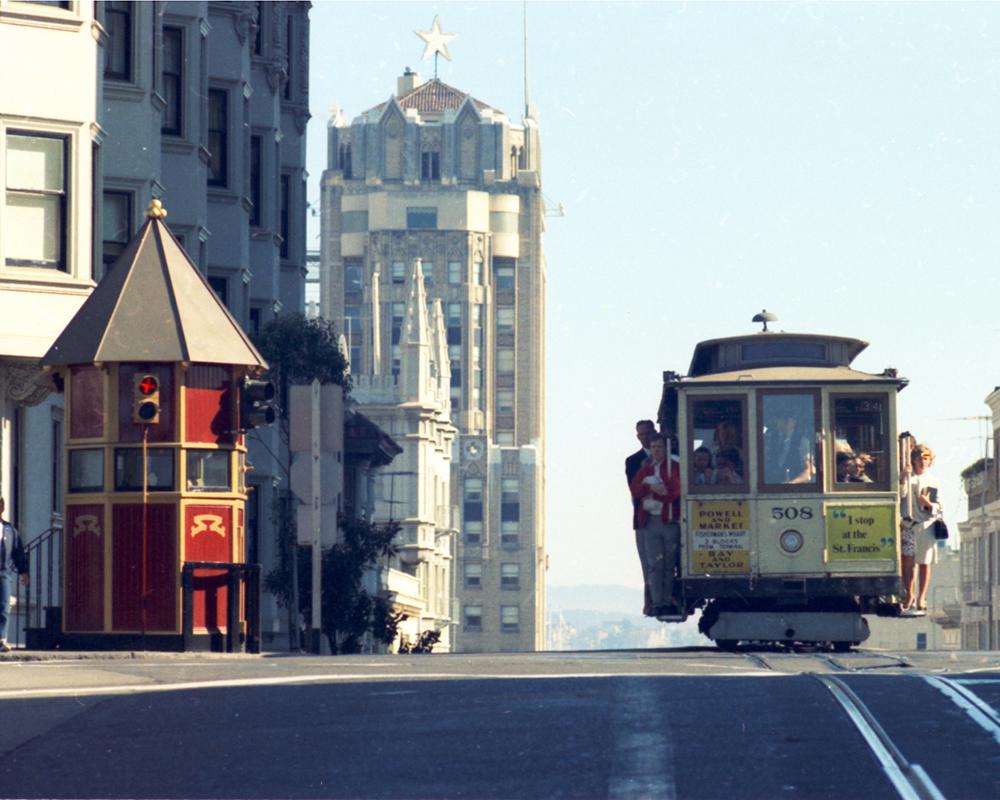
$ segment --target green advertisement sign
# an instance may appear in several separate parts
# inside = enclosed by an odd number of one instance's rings
[[[895,523],[894,506],[854,505],[826,505],[826,539],[828,560],[894,560],[898,534]]]

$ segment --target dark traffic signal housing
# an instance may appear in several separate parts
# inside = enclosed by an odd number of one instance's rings
[[[155,424],[159,422],[160,416],[160,402],[159,393],[160,385],[157,377],[148,373],[135,373],[133,377],[133,399],[132,416],[133,422],[141,424]]]
[[[275,387],[271,381],[247,378],[243,382],[240,395],[240,429],[247,430],[274,424],[276,418],[276,411],[274,407]]]

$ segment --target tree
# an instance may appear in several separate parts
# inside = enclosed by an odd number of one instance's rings
[[[334,322],[322,319],[309,319],[300,313],[277,316],[264,325],[255,344],[262,355],[269,364],[269,374],[279,391],[279,397],[283,407],[287,402],[288,387],[297,384],[310,384],[314,379],[323,384],[334,384],[343,386],[347,392],[350,388],[350,379],[347,370],[347,361],[339,345],[340,335]]]
[[[286,484],[290,480],[291,454],[288,448],[289,441],[288,398],[290,385],[308,384],[317,379],[321,384],[339,384],[349,393],[350,383],[346,359],[339,345],[339,334],[334,322],[321,319],[310,319],[297,313],[275,317],[263,326],[254,343],[269,365],[268,377],[274,382],[278,391],[278,413],[279,433],[284,447],[282,457],[269,450],[279,468],[283,471]],[[276,493],[271,506],[271,519],[275,527],[277,564],[265,575],[264,588],[276,597],[280,606],[288,611],[290,649],[298,649],[296,612],[300,610],[298,579],[302,548],[297,545],[296,510],[299,499],[290,492]]]
[[[370,631],[377,641],[389,646],[395,638],[399,625],[406,616],[393,612],[389,599],[369,592],[363,585],[364,575],[382,559],[397,554],[399,547],[394,541],[401,527],[395,522],[376,524],[356,519],[341,523],[341,541],[324,551],[322,565],[322,629],[329,642],[332,654],[360,652],[363,635]]]

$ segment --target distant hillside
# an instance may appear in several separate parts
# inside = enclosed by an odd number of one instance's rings
[[[619,585],[551,586],[547,586],[547,605],[550,613],[581,610],[617,614],[640,615],[642,607],[642,589]]]
[[[641,614],[643,598],[641,589],[618,585],[582,585],[578,586],[547,586],[547,600],[549,619],[549,647],[555,650],[583,650],[653,648],[704,645],[709,642],[698,633],[696,619],[692,618],[680,625],[665,624]]]

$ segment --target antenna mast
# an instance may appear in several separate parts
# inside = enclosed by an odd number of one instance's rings
[[[524,77],[524,113],[526,118],[530,117],[530,104],[529,91],[528,68],[528,39],[527,16],[527,0],[523,0],[523,59],[524,63],[523,67]]]

